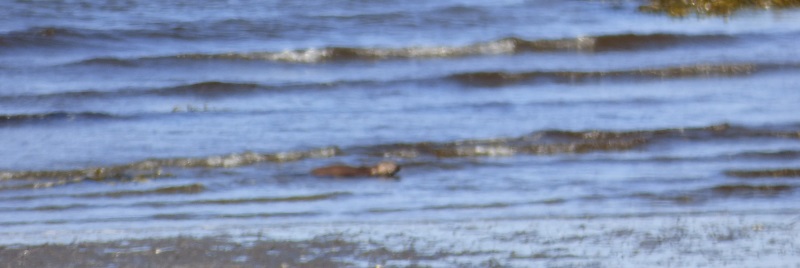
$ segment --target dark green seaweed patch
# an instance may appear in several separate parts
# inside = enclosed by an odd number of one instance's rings
[[[639,11],[653,13],[661,13],[676,17],[684,17],[693,13],[702,16],[729,16],[735,12],[742,10],[767,9],[783,9],[800,7],[800,0],[694,0],[690,1],[682,0],[649,0],[649,3],[639,7]]]

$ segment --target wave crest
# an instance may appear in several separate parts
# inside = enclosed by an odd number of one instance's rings
[[[633,131],[573,131],[551,130],[540,131],[518,137],[481,140],[470,140],[438,143],[432,142],[390,144],[377,146],[370,148],[370,154],[386,157],[411,158],[424,157],[450,158],[455,157],[472,157],[530,155],[577,154],[597,152],[607,152],[635,150],[656,142],[663,142],[675,140],[692,140],[730,138],[760,138],[764,137],[796,139],[800,137],[800,133],[793,131],[788,131],[753,129],[722,124],[696,128],[686,128],[664,129]]]
[[[724,45],[735,40],[737,36],[719,35],[688,35],[657,33],[653,34],[625,34],[590,36],[584,36],[572,38],[528,40],[517,37],[508,37],[460,46],[412,46],[392,48],[368,47],[333,47],[310,48],[280,51],[231,52],[223,53],[198,53],[130,59],[106,58],[100,58],[84,60],[73,64],[82,65],[92,65],[135,66],[137,61],[170,59],[187,60],[209,60],[207,59],[266,61],[298,63],[319,63],[331,61],[409,59],[444,58],[524,53],[531,52],[567,52],[571,51],[594,52],[617,51],[634,51],[648,49],[660,49],[684,45]]]
[[[511,72],[474,72],[455,74],[448,77],[453,80],[461,83],[482,86],[498,86],[529,81],[546,81],[560,83],[577,83],[598,80],[629,80],[652,79],[668,79],[698,77],[729,76],[739,76],[748,75],[770,66],[759,66],[755,64],[732,64],[712,65],[702,64],[696,65],[651,69],[638,69],[614,71],[540,71],[515,73]]]
[[[441,58],[506,54],[512,54],[526,52],[585,51],[635,50],[651,48],[659,48],[689,43],[717,42],[726,41],[733,38],[725,36],[694,36],[663,34],[640,35],[632,34],[594,36],[561,39],[527,40],[516,37],[509,37],[487,42],[476,43],[464,46],[436,46],[426,47],[422,46],[393,48],[370,48],[336,47],[302,49],[277,52],[230,53],[214,54],[187,54],[174,56],[178,58],[197,59],[261,60],[306,63],[313,63],[329,61],[354,60],[369,60],[415,58]]]
[[[448,158],[471,157],[504,157],[522,155],[584,154],[599,152],[617,152],[643,149],[652,144],[662,142],[696,141],[726,139],[768,138],[773,139],[800,139],[800,133],[795,129],[748,128],[726,124],[719,124],[704,127],[690,128],[676,128],[628,131],[605,131],[599,130],[579,131],[547,130],[539,131],[517,137],[436,142],[399,143],[359,146],[342,150],[337,147],[328,147],[305,151],[295,151],[272,153],[263,153],[249,152],[193,158],[166,158],[150,159],[121,165],[70,170],[20,171],[0,172],[0,180],[19,179],[60,179],[55,185],[84,180],[133,180],[166,177],[171,176],[161,170],[167,168],[232,168],[263,163],[276,163],[296,161],[315,158],[329,158],[345,154],[384,158]],[[771,171],[729,171],[727,175],[735,177],[796,176],[798,170],[786,170]]]
[[[309,158],[324,158],[336,156],[341,153],[337,147],[327,147],[318,149],[305,151],[295,151],[266,154],[251,152],[214,156],[195,158],[170,158],[150,159],[132,163],[114,166],[67,170],[27,171],[14,171],[0,172],[0,180],[19,179],[62,179],[58,184],[69,182],[88,180],[102,181],[107,180],[121,180],[126,181],[165,177],[169,178],[170,174],[161,172],[165,168],[230,168],[251,165],[264,162],[273,162],[277,163],[303,160]]]

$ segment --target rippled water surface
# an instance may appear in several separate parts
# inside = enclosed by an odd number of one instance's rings
[[[800,21],[798,10],[745,11],[726,18],[700,17],[675,18],[637,11],[638,1],[225,1],[63,1],[5,1],[0,4],[0,205],[0,240],[6,243],[67,242],[85,232],[106,232],[110,235],[200,232],[220,226],[269,226],[279,224],[305,224],[463,221],[512,218],[634,217],[763,213],[791,219],[800,213]],[[337,179],[312,177],[309,170],[329,164],[370,165],[387,160],[403,166],[396,179]]]

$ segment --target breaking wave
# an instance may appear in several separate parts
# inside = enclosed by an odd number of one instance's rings
[[[487,55],[510,54],[530,52],[584,51],[591,52],[640,50],[645,49],[661,48],[686,44],[721,43],[733,41],[735,37],[720,35],[708,35],[696,36],[665,34],[651,34],[647,35],[628,34],[616,35],[593,36],[548,40],[527,40],[516,37],[509,37],[487,42],[476,43],[464,46],[418,46],[395,48],[370,48],[336,47],[314,48],[274,52],[230,53],[214,54],[186,54],[173,56],[177,58],[188,59],[215,59],[275,61],[305,63],[313,63],[329,61],[354,60],[371,60],[417,58],[442,58]]]
[[[267,61],[301,63],[318,63],[332,61],[441,58],[510,54],[534,52],[586,52],[631,51],[650,49],[660,49],[684,45],[724,45],[736,40],[738,36],[720,35],[689,35],[656,33],[657,34],[627,34],[607,35],[557,39],[528,40],[517,37],[508,37],[486,42],[482,42],[461,46],[415,46],[392,48],[334,47],[311,48],[280,51],[233,52],[221,53],[194,53],[165,56],[137,58],[132,59],[104,58],[87,59],[71,65],[92,65],[105,64],[117,66],[133,66],[139,61],[163,59],[194,60],[206,60],[210,59]]]
[[[575,131],[549,130],[539,131],[517,137],[439,142],[397,143],[346,148],[328,147],[305,151],[270,153],[260,153],[250,152],[194,158],[173,158],[149,159],[122,165],[71,170],[13,171],[0,172],[0,180],[19,179],[38,179],[42,178],[59,179],[40,185],[34,185],[34,188],[47,187],[85,180],[98,181],[112,180],[121,181],[134,181],[171,176],[162,169],[171,168],[232,168],[268,162],[276,163],[302,160],[313,158],[327,158],[343,155],[361,155],[370,157],[403,159],[426,158],[497,157],[528,155],[583,154],[597,152],[612,152],[636,150],[645,150],[648,145],[663,142],[696,141],[726,139],[767,138],[800,140],[800,131],[795,129],[773,128],[752,128],[722,124],[703,127],[691,128],[677,128],[633,131]],[[797,170],[788,170],[748,171],[730,171],[726,173],[731,177],[797,176]]]
[[[751,138],[764,137],[800,139],[800,131],[756,129],[721,124],[698,128],[684,128],[617,132],[609,131],[562,131],[558,130],[540,131],[519,137],[482,140],[471,140],[441,143],[429,142],[398,144],[383,145],[368,149],[369,153],[387,157],[413,158],[422,156],[443,157],[472,157],[495,156],[532,155],[576,154],[606,151],[624,151],[638,149],[657,142],[664,142],[674,140],[695,140],[729,138]]]
[[[314,63],[330,61],[357,60],[405,59],[418,58],[448,58],[487,55],[512,54],[530,52],[585,51],[592,51],[596,52],[622,50],[636,50],[652,48],[660,48],[684,44],[710,42],[725,42],[735,38],[727,36],[695,36],[660,34],[645,35],[623,34],[592,37],[584,37],[550,40],[527,40],[515,37],[510,37],[492,41],[472,44],[464,46],[438,46],[424,47],[420,46],[395,48],[369,48],[337,47],[315,48],[292,50],[277,52],[227,53],[219,54],[184,54],[173,57],[184,59],[215,59],[275,61],[305,63]]]
[[[44,178],[61,179],[53,184],[62,184],[87,180],[98,181],[112,180],[129,181],[143,180],[152,178],[171,177],[169,173],[162,172],[164,168],[228,168],[244,166],[265,162],[273,162],[277,163],[303,160],[309,158],[319,158],[332,157],[341,153],[337,147],[328,147],[306,151],[295,151],[263,154],[251,152],[195,158],[169,158],[149,159],[127,164],[113,166],[68,170],[20,171],[14,171],[0,172],[0,180],[17,179],[39,179]]]

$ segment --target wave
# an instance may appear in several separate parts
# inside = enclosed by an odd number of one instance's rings
[[[325,89],[337,87],[348,86],[352,87],[370,84],[393,83],[393,81],[367,81],[355,80],[353,81],[338,81],[323,83],[291,84],[279,84],[273,85],[254,83],[247,83],[212,81],[207,81],[189,84],[162,87],[146,88],[126,88],[115,90],[102,91],[92,90],[73,91],[38,94],[16,95],[0,95],[0,102],[5,101],[11,102],[44,100],[53,99],[114,98],[154,95],[159,96],[188,96],[208,98],[217,98],[234,95],[261,92],[303,89]]]
[[[723,184],[715,186],[706,187],[688,191],[684,191],[661,193],[655,193],[645,192],[632,194],[630,197],[645,199],[658,202],[666,202],[685,205],[689,205],[698,204],[721,198],[771,198],[793,193],[798,187],[794,185],[780,184],[765,184],[761,185],[743,184]]]
[[[206,187],[202,184],[196,183],[194,184],[184,185],[163,187],[154,189],[144,190],[116,191],[103,193],[99,193],[78,195],[80,197],[109,197],[116,198],[132,196],[155,195],[187,194],[191,194],[200,193],[206,190]]]
[[[743,178],[785,178],[800,177],[800,169],[793,169],[788,168],[784,169],[773,169],[751,170],[731,170],[725,171],[725,174],[732,177]]]
[[[745,152],[730,156],[733,158],[756,159],[777,160],[796,159],[800,158],[800,151],[792,150],[780,150],[782,151],[764,152]]]
[[[519,137],[482,140],[470,140],[440,143],[432,142],[409,143],[382,145],[367,149],[369,154],[386,157],[407,158],[413,158],[426,156],[439,158],[462,157],[497,157],[523,155],[583,154],[581,153],[624,151],[639,149],[654,143],[681,140],[731,139],[736,138],[759,138],[800,139],[800,131],[794,130],[787,130],[738,127],[727,124],[721,124],[697,128],[683,128],[617,132],[611,131],[568,131],[554,130],[540,131]]]
[[[155,88],[143,88],[139,89],[129,88],[107,91],[90,90],[24,95],[0,95],[0,102],[36,101],[50,99],[116,98],[152,95],[163,96],[190,96],[208,98],[216,98],[261,92],[273,92],[291,90],[306,90],[371,86],[377,87],[401,83],[422,83],[446,81],[481,87],[492,87],[523,83],[580,83],[606,81],[656,80],[704,77],[727,77],[744,76],[773,71],[800,69],[800,64],[773,64],[741,63],[739,64],[704,64],[645,69],[594,71],[541,71],[515,72],[493,71],[456,73],[443,76],[382,81],[372,80],[348,80],[319,83],[271,84],[211,81]],[[47,117],[58,117],[59,112]],[[30,119],[38,117],[34,114]]]
[[[660,33],[642,35],[632,34],[607,35],[594,37],[593,51],[621,51],[647,49],[657,49],[666,48],[674,46],[687,45],[719,45],[728,44],[734,42],[739,37],[735,36],[717,34],[695,35],[672,34]]]
[[[109,119],[114,119],[125,118],[121,116],[106,113],[94,112],[50,112],[48,113],[22,114],[12,114],[0,115],[0,127],[24,124],[28,123],[37,122],[69,121],[86,120]]]
[[[463,84],[482,86],[496,86],[533,81],[544,81],[560,83],[576,83],[603,80],[633,80],[672,79],[696,77],[731,76],[745,76],[764,70],[774,69],[779,66],[773,65],[739,64],[702,65],[696,65],[649,69],[639,69],[612,71],[552,71],[514,72],[471,72],[452,75],[448,78]]]
[[[276,197],[263,197],[228,199],[206,199],[179,201],[147,201],[121,205],[99,204],[91,203],[87,204],[77,203],[73,204],[49,205],[26,207],[0,208],[0,211],[60,211],[84,209],[93,209],[103,207],[146,207],[157,208],[168,207],[173,208],[183,206],[212,205],[268,204],[273,203],[307,202],[331,200],[352,196],[352,192],[329,192],[325,193],[306,195],[295,195]],[[63,194],[47,195],[52,198],[54,197],[61,198],[67,197],[74,198],[124,198],[134,196],[198,194],[207,190],[203,184],[197,183],[192,184],[164,187],[144,190],[117,191],[82,194]],[[8,198],[7,200],[36,199],[42,196],[24,196]]]
[[[57,27],[34,27],[26,30],[9,32],[0,35],[0,47],[11,48],[21,48],[23,49],[33,47],[54,47],[63,46],[75,43],[80,43],[82,40],[87,42],[92,40],[105,39],[112,39],[109,35],[100,31],[71,28]]]
[[[230,94],[253,92],[259,90],[269,90],[275,88],[268,86],[252,83],[231,83],[212,81],[210,82],[204,82],[187,85],[148,90],[145,93],[161,95],[186,95],[207,96],[212,97]]]
[[[90,29],[74,27],[52,26],[42,26],[4,33],[0,33],[0,47],[26,49],[34,47],[84,47],[88,45],[95,45],[102,42],[123,43],[133,40],[150,41],[156,42],[166,39],[188,41],[194,41],[208,39],[213,40],[218,38],[223,39],[239,37],[240,31],[231,31],[231,27],[243,27],[262,35],[266,32],[276,32],[292,29],[284,25],[251,23],[246,21],[233,19],[234,20],[209,21],[203,20],[192,22],[166,23],[150,23],[148,28],[128,29]]]
[[[128,67],[134,67],[139,66],[138,61],[128,60],[119,58],[109,57],[102,57],[100,58],[95,58],[84,60],[78,62],[72,63],[67,64],[67,66],[91,66],[95,65],[102,66]]]
[[[414,58],[443,58],[535,52],[579,51],[588,52],[623,51],[633,51],[645,49],[663,48],[688,44],[722,44],[733,41],[736,37],[724,35],[700,35],[650,34],[641,35],[635,34],[622,34],[620,35],[606,35],[559,39],[529,40],[516,37],[509,37],[487,42],[481,42],[463,46],[418,46],[394,48],[327,47],[292,50],[277,52],[226,53],[216,54],[187,54],[177,55],[171,57],[182,59],[214,59],[274,61],[304,63],[316,63],[330,61],[357,60],[405,59]]]
[[[21,179],[58,179],[40,187],[54,186],[83,181],[104,181],[108,180],[125,181],[171,177],[170,173],[162,172],[168,168],[231,168],[252,165],[260,163],[275,163],[304,160],[314,158],[327,158],[343,155],[359,155],[378,158],[413,159],[427,159],[483,157],[503,157],[525,155],[584,154],[599,152],[620,152],[634,150],[644,150],[649,145],[666,142],[697,141],[729,139],[785,139],[800,140],[800,132],[796,126],[766,127],[751,128],[726,124],[692,128],[676,128],[630,131],[604,131],[600,130],[580,131],[548,130],[538,131],[517,137],[436,142],[395,143],[346,148],[328,147],[304,151],[296,151],[273,153],[260,153],[250,152],[194,158],[168,158],[150,159],[121,165],[70,170],[18,171],[0,172],[0,180]],[[750,173],[734,172],[730,176],[744,176]],[[792,169],[785,172],[797,172]]]
[[[132,163],[112,166],[69,170],[17,171],[0,172],[0,180],[19,179],[61,179],[53,184],[60,185],[66,182],[78,182],[87,180],[96,181],[114,180],[119,181],[133,181],[157,178],[171,177],[171,174],[162,171],[166,168],[228,168],[252,165],[259,163],[268,162],[278,163],[296,161],[311,158],[322,158],[331,157],[341,154],[340,150],[334,146],[306,151],[294,151],[265,154],[250,152],[195,158],[165,158],[149,159]]]
[[[485,42],[479,42],[462,46],[412,46],[392,48],[340,47],[335,46],[278,51],[231,52],[221,53],[194,53],[126,59],[105,57],[89,59],[69,64],[70,65],[93,65],[134,66],[143,61],[162,60],[237,60],[306,63],[318,63],[334,61],[405,59],[445,58],[541,52],[589,52],[632,51],[658,49],[687,45],[702,45],[711,46],[726,45],[735,41],[740,36],[724,35],[688,35],[663,33],[645,34],[621,34],[578,37],[574,38],[529,40],[517,37],[507,37]]]
[[[120,223],[125,222],[129,223],[134,222],[152,220],[157,220],[161,221],[166,220],[172,221],[193,220],[234,219],[274,218],[283,218],[310,217],[322,215],[322,212],[308,211],[310,212],[287,212],[265,213],[250,213],[228,214],[213,214],[191,213],[159,213],[150,215],[123,217],[112,217],[100,218],[96,217],[83,219],[67,220],[51,220],[42,222],[32,221],[10,221],[0,222],[0,226],[15,226],[37,224],[46,224],[50,225],[63,224],[80,224],[103,223]]]
[[[781,184],[777,185],[758,185],[736,184],[731,185],[722,185],[713,187],[708,190],[718,195],[726,196],[750,197],[755,196],[772,196],[793,191],[795,187],[791,185],[785,185]]]
[[[332,192],[330,193],[326,193],[310,195],[305,195],[281,197],[246,198],[238,199],[224,199],[202,200],[192,201],[186,204],[198,205],[196,204],[207,205],[225,205],[238,204],[261,203],[293,202],[304,202],[311,201],[330,200],[353,195],[349,192]]]
[[[47,197],[56,198],[61,198],[65,197],[76,198],[119,198],[133,196],[162,195],[192,194],[201,193],[207,190],[206,186],[200,183],[194,183],[191,184],[161,187],[152,189],[102,192],[81,194],[51,194]],[[34,210],[63,210],[80,208],[83,209],[96,207],[92,205],[82,204],[75,204],[71,205],[54,205],[29,208],[16,208],[10,210],[23,210],[27,209]],[[8,190],[31,189],[43,188],[28,184],[15,187],[2,187],[0,190]],[[5,199],[8,200],[31,200],[41,197],[36,195],[29,196],[17,196]],[[59,185],[61,185],[72,182],[79,182],[81,179],[75,179],[71,181],[61,181]],[[53,187],[57,185],[51,185],[45,188]],[[101,206],[108,206],[107,204]]]

